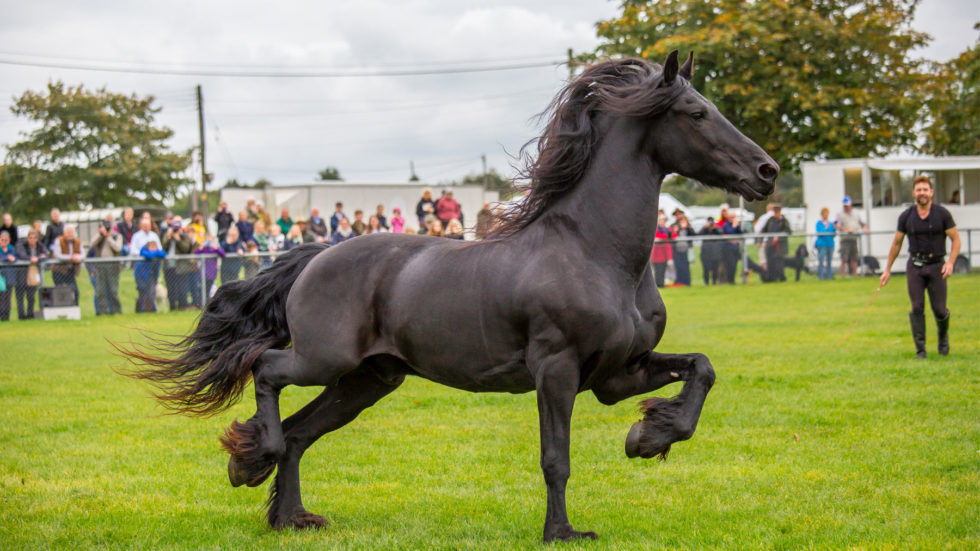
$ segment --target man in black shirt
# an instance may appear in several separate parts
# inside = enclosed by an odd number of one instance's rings
[[[949,351],[948,333],[950,313],[946,307],[947,285],[945,280],[952,274],[955,260],[958,256],[960,248],[960,240],[956,226],[948,210],[932,201],[934,192],[931,181],[926,175],[920,175],[913,180],[915,204],[899,216],[897,229],[884,271],[881,276],[880,285],[884,286],[889,280],[891,267],[899,253],[905,236],[909,235],[909,258],[906,269],[908,291],[913,309],[909,314],[917,358],[926,358],[924,303],[926,289],[928,289],[931,308],[936,319],[938,331],[938,352],[942,355],[947,355]],[[952,240],[951,253],[947,261],[945,257],[945,243],[947,235]]]

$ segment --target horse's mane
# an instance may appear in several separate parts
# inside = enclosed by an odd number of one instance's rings
[[[499,214],[493,233],[495,237],[503,237],[518,232],[536,219],[560,198],[576,186],[586,172],[599,140],[595,115],[602,112],[634,117],[653,116],[665,111],[688,85],[685,79],[678,78],[669,86],[662,86],[662,66],[636,57],[604,61],[591,66],[564,87],[540,116],[550,118],[541,136],[525,144],[520,151],[521,165],[517,179],[529,182],[517,188],[527,194],[522,202]],[[538,156],[533,157],[529,150],[536,143]]]

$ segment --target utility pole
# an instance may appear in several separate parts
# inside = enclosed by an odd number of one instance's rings
[[[484,189],[487,190],[489,185],[488,178],[487,164],[486,159],[486,154],[481,155],[483,170],[483,181]]]
[[[198,112],[200,151],[201,179],[201,185],[200,198],[203,199],[203,205],[199,206],[198,195],[196,191],[192,194],[192,210],[201,210],[205,220],[209,218],[207,194],[207,175],[205,161],[205,138],[202,93],[201,86],[197,84],[196,91]]]

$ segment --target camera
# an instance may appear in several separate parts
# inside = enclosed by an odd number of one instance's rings
[[[112,223],[109,221],[103,221],[102,224],[103,228],[108,232],[112,230]]]

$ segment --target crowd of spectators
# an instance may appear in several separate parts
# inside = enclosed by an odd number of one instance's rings
[[[354,210],[352,222],[339,201],[329,219],[322,218],[318,208],[312,208],[309,219],[292,215],[285,207],[275,222],[260,202],[250,199],[236,217],[222,201],[213,219],[217,230],[212,236],[201,212],[194,212],[187,224],[181,216],[168,212],[163,220],[153,220],[149,212],[144,212],[137,218],[133,208],[124,208],[121,219],[105,218],[89,243],[82,243],[73,226],[62,221],[59,209],[53,209],[43,233],[37,220],[25,236],[21,236],[10,213],[4,214],[0,231],[0,320],[10,320],[12,297],[16,296],[18,319],[34,319],[38,293],[43,281],[43,270],[50,270],[54,284],[70,287],[76,304],[79,296],[76,277],[84,267],[94,291],[94,306],[97,316],[122,313],[119,292],[120,271],[131,268],[137,291],[135,312],[156,312],[160,306],[175,310],[199,308],[220,284],[252,276],[271,261],[271,253],[283,252],[303,243],[320,242],[335,244],[369,233],[415,233],[464,239],[463,212],[449,189],[436,200],[427,188],[416,206],[418,229],[406,220],[398,206],[387,216],[384,205],[377,205],[375,212],[366,218],[363,209]],[[489,204],[478,215],[477,238],[485,238],[489,224]],[[202,254],[202,260],[187,257]]]

